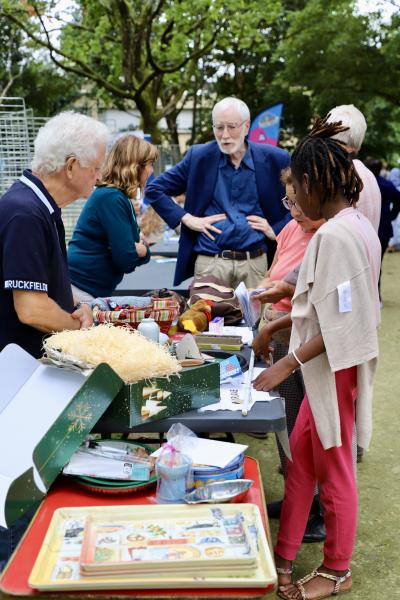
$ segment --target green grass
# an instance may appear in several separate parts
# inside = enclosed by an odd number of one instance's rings
[[[358,465],[359,517],[356,544],[352,562],[353,588],[345,597],[351,600],[393,600],[400,597],[400,405],[400,252],[385,255],[383,268],[382,291],[384,305],[380,330],[380,359],[374,391],[373,439],[370,449],[364,455],[363,462]],[[278,459],[274,437],[270,435],[267,440],[261,441],[242,435],[236,440],[249,445],[248,454],[259,459],[267,501],[282,498],[283,484],[282,476],[277,473]],[[322,544],[308,544],[301,547],[296,563],[296,576],[302,576],[321,563]],[[275,542],[277,530],[277,521],[271,521],[272,536]]]

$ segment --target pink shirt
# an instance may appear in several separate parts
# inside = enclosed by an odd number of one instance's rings
[[[277,237],[277,247],[278,259],[276,263],[273,267],[270,273],[270,278],[275,281],[282,280],[295,268],[301,264],[308,244],[314,233],[315,232],[305,233],[296,221],[293,218],[282,230]],[[291,302],[291,298],[284,298],[272,306],[274,310],[290,312],[292,308]]]
[[[364,186],[360,194],[357,204],[357,208],[363,215],[369,219],[376,233],[378,232],[381,210],[381,194],[375,175],[359,160],[354,158],[353,163],[355,168],[362,181]]]
[[[333,220],[344,219],[355,233],[363,240],[370,263],[373,280],[375,296],[374,300],[376,309],[376,325],[378,326],[380,322],[380,302],[378,288],[378,283],[381,265],[381,245],[376,233],[369,219],[364,216],[359,210],[349,207],[336,214]]]

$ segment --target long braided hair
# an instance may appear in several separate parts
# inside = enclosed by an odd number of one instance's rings
[[[332,136],[348,129],[340,122],[328,122],[330,114],[323,118],[317,117],[310,133],[301,140],[293,152],[291,159],[291,168],[296,180],[301,181],[305,172],[309,178],[309,191],[316,190],[320,193],[320,204],[333,200],[338,193],[343,194],[351,206],[355,205],[363,188],[363,184],[343,143],[338,140],[332,139]]]

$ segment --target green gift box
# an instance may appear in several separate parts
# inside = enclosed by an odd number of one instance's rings
[[[123,382],[108,365],[100,364],[88,377],[79,372],[43,364],[17,345],[9,344],[0,354],[0,380],[2,384],[0,399],[0,525],[5,527],[10,525],[27,510],[38,505],[61,470],[123,387]]]
[[[220,401],[220,374],[219,363],[212,363],[183,369],[179,374],[147,380],[142,380],[134,384],[124,385],[112,403],[100,419],[94,430],[105,431],[122,432],[139,425],[173,416]]]

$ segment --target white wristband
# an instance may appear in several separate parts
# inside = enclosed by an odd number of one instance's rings
[[[294,350],[293,349],[292,354],[293,356],[299,365],[300,366],[304,366],[304,363],[300,361],[296,354]]]

